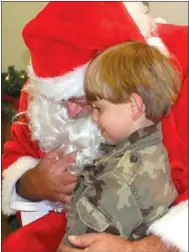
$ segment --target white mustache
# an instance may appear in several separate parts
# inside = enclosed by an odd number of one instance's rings
[[[47,99],[46,97],[38,96],[29,103],[28,110],[28,116],[30,120],[30,124],[29,126],[32,133],[32,139],[38,141],[41,150],[45,152],[49,152],[60,148],[64,148],[64,153],[71,153],[76,151],[80,153],[80,160],[89,155],[93,159],[95,158],[98,152],[98,148],[101,142],[105,142],[97,126],[92,122],[90,112],[84,111],[78,114],[77,118],[70,118],[65,107],[60,103],[55,102],[51,99]]]

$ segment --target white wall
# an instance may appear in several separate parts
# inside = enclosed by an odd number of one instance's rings
[[[155,17],[162,17],[166,19],[168,23],[173,23],[183,25],[188,25],[188,2],[180,2],[176,1],[178,2],[149,2],[150,6],[151,12]]]
[[[2,4],[2,69],[4,70],[11,65],[15,65],[19,69],[23,69],[28,64],[29,60],[29,54],[27,49],[24,44],[21,33],[23,28],[25,24],[35,16],[48,2],[8,2],[3,1]],[[188,20],[188,2],[150,2],[151,11],[155,17],[164,17],[167,21],[171,23],[182,24],[187,24]]]
[[[19,69],[24,69],[27,64],[28,64],[29,60],[29,53],[23,41],[22,36],[22,30],[25,24],[35,16],[48,2],[10,2],[2,2],[2,69],[4,70],[11,65],[15,65]]]

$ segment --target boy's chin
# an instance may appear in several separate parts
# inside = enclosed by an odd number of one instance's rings
[[[118,139],[112,138],[104,131],[102,132],[101,133],[101,134],[105,140],[105,143],[111,145],[116,145],[122,142],[122,140]]]
[[[118,142],[114,140],[104,136],[105,142],[107,144],[112,145],[116,145],[120,142]]]
[[[111,139],[107,137],[104,136],[105,142],[106,144],[113,145],[118,145],[124,140],[116,139]]]

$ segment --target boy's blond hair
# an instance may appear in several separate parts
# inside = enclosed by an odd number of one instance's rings
[[[87,100],[90,102],[100,99],[104,99],[117,104],[120,103],[124,103],[129,101],[130,94],[137,93],[141,97],[146,108],[146,117],[153,121],[159,121],[163,115],[167,115],[171,107],[174,103],[179,93],[181,84],[180,76],[178,72],[171,63],[169,58],[163,54],[154,47],[147,45],[147,44],[134,41],[128,42],[113,46],[100,53],[89,65],[85,74],[84,87]]]

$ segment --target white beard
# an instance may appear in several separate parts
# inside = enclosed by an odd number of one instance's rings
[[[98,128],[92,121],[89,115],[82,118],[74,119],[69,118],[67,111],[61,103],[45,97],[41,95],[32,93],[34,92],[31,87],[26,89],[26,90],[31,98],[28,106],[27,115],[29,119],[29,125],[31,133],[32,140],[38,141],[40,149],[45,152],[49,152],[58,149],[62,148],[66,154],[71,153],[75,151],[79,151],[79,155],[77,155],[77,164],[82,165],[84,159],[90,158],[92,160],[100,155],[99,147],[101,142],[103,142],[103,139]]]

